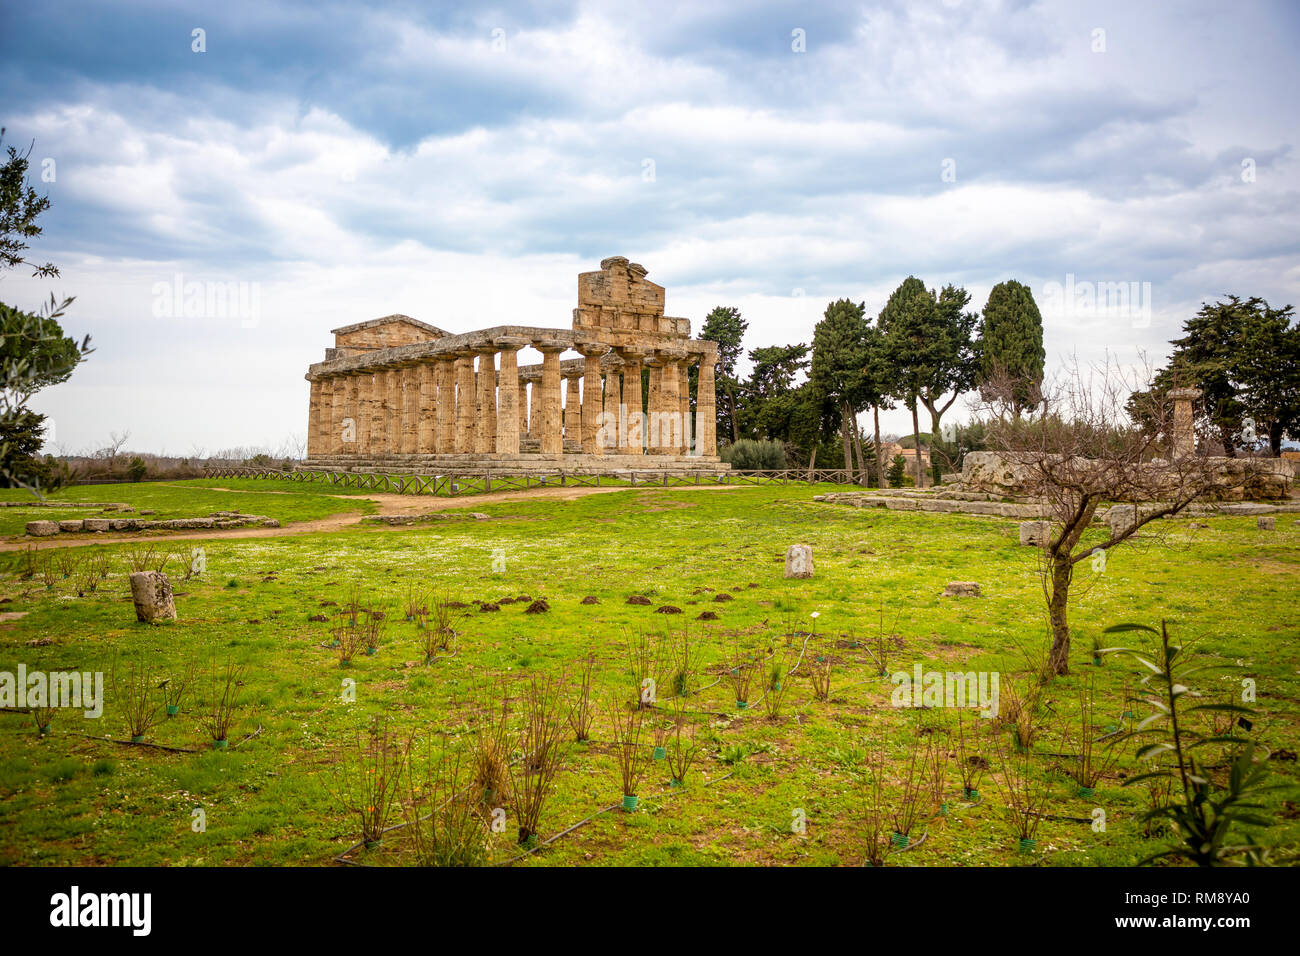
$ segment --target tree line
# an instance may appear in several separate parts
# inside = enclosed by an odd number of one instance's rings
[[[977,391],[982,403],[1015,421],[1042,409],[1045,356],[1042,316],[1029,287],[1012,278],[994,286],[981,312],[970,311],[970,293],[950,283],[937,291],[911,275],[894,290],[876,316],[868,316],[866,303],[840,298],[828,304],[809,342],[749,349],[750,373],[743,379],[737,369],[748,324],[736,307],[718,306],[707,315],[698,337],[717,342],[718,436],[733,445],[747,439],[776,444],[780,465],[812,468],[842,454],[843,467],[861,484],[899,483],[897,470],[884,462],[879,412],[902,407],[911,413],[912,432],[902,445],[929,451],[932,481],[959,467],[964,452],[984,448],[985,422],[942,429],[943,418],[960,396]],[[1134,392],[1127,407],[1133,425],[1150,428],[1171,421],[1169,390],[1194,386],[1202,392],[1195,412],[1202,452],[1213,455],[1281,455],[1283,440],[1300,437],[1300,326],[1290,305],[1274,309],[1263,298],[1228,295],[1186,320],[1166,366],[1155,373],[1149,389]],[[914,457],[912,481],[922,485],[922,455]],[[858,416],[871,415],[872,437],[865,439]],[[1159,435],[1159,445],[1167,449],[1171,435]],[[922,431],[921,410],[928,414],[928,430]]]
[[[937,291],[911,275],[896,288],[876,316],[868,317],[866,303],[841,298],[828,304],[810,343],[761,347],[750,350],[751,373],[743,381],[736,372],[747,324],[738,309],[720,305],[707,315],[699,337],[718,342],[718,434],[734,443],[746,438],[779,442],[801,463],[815,468],[817,461],[842,451],[844,468],[860,483],[878,485],[887,473],[879,424],[880,411],[901,407],[911,412],[915,484],[924,484],[920,449],[930,448],[933,479],[938,480],[944,464],[953,467],[964,449],[960,431],[943,436],[941,420],[961,395],[978,389],[987,400],[1003,403],[1016,417],[1033,411],[1040,403],[1045,361],[1042,317],[1029,287],[1013,279],[993,287],[982,312],[969,311],[970,293],[950,283]],[[873,434],[868,455],[858,420],[870,410]],[[928,432],[921,433],[920,409],[928,413]]]

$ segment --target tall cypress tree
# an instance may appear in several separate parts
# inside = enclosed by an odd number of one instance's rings
[[[856,413],[862,406],[866,359],[865,344],[868,326],[865,317],[865,303],[854,303],[846,298],[829,304],[814,331],[810,378],[815,390],[833,403],[839,412],[846,470],[853,474],[853,436],[856,431]],[[866,469],[859,450],[859,463]]]
[[[699,334],[699,339],[713,341],[718,344],[718,357],[715,369],[716,382],[726,401],[717,403],[718,433],[730,436],[733,442],[739,439],[739,427],[737,422],[736,395],[740,385],[736,375],[736,363],[742,351],[742,341],[748,326],[738,308],[718,305],[707,315]],[[698,369],[692,367],[690,374],[690,387],[694,391]]]
[[[979,387],[985,400],[1000,400],[1008,403],[1017,418],[1023,411],[1033,411],[1040,403],[1046,353],[1043,346],[1042,318],[1029,287],[1014,280],[1008,280],[993,287],[984,309],[977,348],[979,359]]]
[[[894,395],[905,403],[912,415],[915,450],[915,481],[918,488],[925,486],[920,454],[918,404],[935,362],[936,299],[920,279],[909,275],[892,294],[879,315],[878,324],[885,338],[885,350],[895,373]]]

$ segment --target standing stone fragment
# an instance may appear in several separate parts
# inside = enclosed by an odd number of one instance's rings
[[[1112,539],[1116,538],[1133,527],[1136,521],[1136,506],[1126,504],[1111,506],[1106,515],[1105,520],[1110,529],[1110,535]]]
[[[814,567],[812,546],[805,544],[796,544],[789,547],[786,554],[784,577],[789,578],[807,579],[813,577]]]
[[[176,614],[172,588],[166,574],[158,571],[142,571],[131,573],[129,577],[132,596],[139,622],[152,623],[163,620],[176,620]]]
[[[1259,516],[1257,519],[1257,529],[1270,531],[1275,530],[1275,525],[1276,519],[1272,516]]]
[[[1020,545],[1025,546],[1032,546],[1039,547],[1048,544],[1050,532],[1050,521],[1028,521],[1020,523]]]

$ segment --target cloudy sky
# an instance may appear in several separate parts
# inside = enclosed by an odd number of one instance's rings
[[[1161,356],[1199,302],[1230,292],[1300,302],[1300,177],[1297,164],[1300,4],[1285,2],[1028,3],[1011,0],[911,0],[867,5],[829,3],[549,4],[291,3],[70,3],[0,4],[0,101],[6,144],[33,145],[32,167],[53,202],[32,258],[61,266],[58,281],[12,272],[0,279],[0,300],[32,309],[52,293],[77,296],[64,327],[91,335],[97,351],[69,382],[38,395],[35,405],[55,420],[55,447],[70,452],[102,446],[110,432],[131,432],[130,448],[174,453],[282,443],[306,430],[306,365],[321,358],[335,326],[401,311],[454,332],[508,322],[568,328],[578,273],[617,253],[642,263],[668,291],[668,312],[698,324],[713,305],[738,305],[750,323],[747,347],[805,341],[830,298],[864,299],[871,316],[906,275],[964,285],[981,307],[992,284],[1011,276],[1031,285],[1045,313],[1048,359]],[[229,315],[191,314],[165,292],[177,283],[244,284],[244,307]]]

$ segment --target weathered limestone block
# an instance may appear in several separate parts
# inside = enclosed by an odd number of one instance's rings
[[[942,596],[949,597],[977,597],[981,596],[980,584],[973,582],[951,582],[946,587]]]
[[[176,614],[172,588],[166,574],[156,571],[143,571],[130,574],[129,578],[132,596],[139,622],[152,623],[164,620],[176,620]]]
[[[1261,516],[1257,518],[1257,529],[1270,531],[1275,530],[1275,525],[1276,519],[1272,516]]]
[[[206,529],[213,528],[215,524],[215,519],[211,517],[206,517],[202,518],[194,518],[174,519],[167,523],[168,527],[179,530],[202,529]]]
[[[803,544],[797,544],[789,547],[786,552],[784,578],[808,579],[813,577],[814,571],[813,550],[811,545]]]
[[[27,521],[26,528],[26,534],[33,536],[51,536],[59,533],[59,523],[55,521],[45,520]]]
[[[58,522],[60,532],[79,532],[83,530],[83,519],[65,519]]]
[[[964,458],[961,482],[965,487],[998,494],[1013,495],[1023,493],[1029,476],[1029,468],[1007,459],[994,451],[968,452]]]
[[[129,520],[128,519],[87,518],[83,523],[85,531],[95,532],[108,531],[112,526],[114,521]]]
[[[1118,537],[1123,533],[1131,529],[1136,521],[1136,507],[1132,505],[1113,505],[1107,512],[1105,520],[1110,529],[1111,539]]]
[[[1028,521],[1020,523],[1020,545],[1041,547],[1048,544],[1051,526],[1049,521]]]

